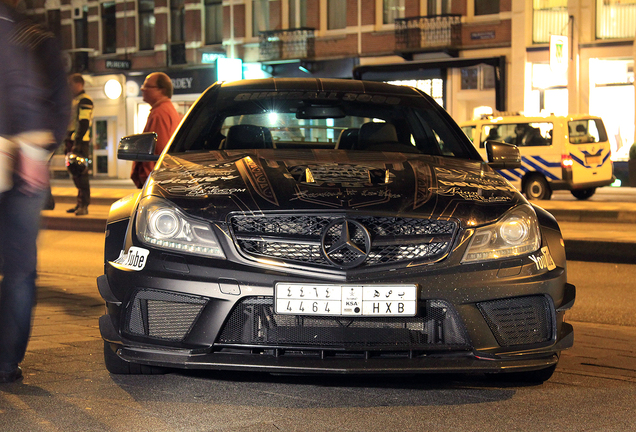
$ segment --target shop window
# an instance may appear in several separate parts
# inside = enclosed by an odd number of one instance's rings
[[[610,39],[625,38],[634,39],[636,32],[636,0],[596,0],[596,33],[597,39]]]
[[[328,15],[327,26],[327,30],[342,29],[346,28],[346,17],[347,13],[346,4],[347,2],[340,0],[328,0],[327,6],[328,10]]]
[[[112,2],[106,2],[101,4],[102,10],[102,50],[104,54],[116,53],[116,34],[117,36],[116,27],[116,5],[114,1]]]
[[[155,36],[155,29],[154,0],[139,0],[138,5],[139,45],[139,50],[154,50]]]
[[[479,66],[461,68],[460,72],[461,78],[461,90],[489,90],[495,88],[495,75],[493,66],[485,65],[481,65]]]
[[[265,31],[269,30],[270,15],[269,14],[269,0],[252,0],[252,18],[253,30],[252,34],[254,37],[258,37],[259,33]]]
[[[404,18],[405,10],[405,0],[383,0],[383,24],[393,24],[396,18]]]
[[[500,0],[474,0],[474,15],[476,16],[492,14],[498,14],[500,11]]]
[[[307,23],[307,0],[289,0],[289,28],[299,28],[306,27]]]
[[[444,107],[444,80],[437,78],[432,79],[414,80],[402,80],[388,81],[389,84],[398,85],[404,85],[417,88],[433,98],[441,107]]]
[[[223,37],[223,9],[222,2],[218,0],[205,0],[205,41],[206,45],[222,43]]]

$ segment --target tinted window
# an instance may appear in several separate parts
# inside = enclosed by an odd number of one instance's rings
[[[192,111],[169,152],[256,148],[274,148],[339,149],[369,151],[388,151],[448,156],[475,159],[477,155],[459,129],[449,124],[445,116],[440,115],[441,108],[422,97],[418,97],[332,92],[323,101],[303,98],[306,94],[302,92],[274,92],[248,93],[222,92],[216,100],[203,99]]]

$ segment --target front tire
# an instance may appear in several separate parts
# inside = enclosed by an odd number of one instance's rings
[[[126,375],[151,375],[164,374],[168,372],[167,368],[143,365],[125,361],[118,356],[115,351],[116,349],[114,345],[112,348],[110,343],[104,341],[104,361],[106,368],[111,374]]]
[[[596,188],[591,188],[587,189],[582,189],[572,190],[571,192],[573,196],[580,200],[585,200],[589,198],[595,194]]]
[[[523,190],[524,193],[529,200],[550,200],[552,193],[552,191],[547,181],[544,176],[538,175],[534,175],[527,179],[524,185]]]

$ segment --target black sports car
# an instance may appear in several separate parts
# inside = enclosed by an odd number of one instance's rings
[[[100,320],[106,367],[112,373],[154,373],[176,368],[255,370],[286,373],[516,372],[511,376],[541,382],[552,376],[562,350],[573,346],[573,327],[564,322],[564,314],[574,303],[575,287],[567,283],[564,244],[557,222],[549,213],[531,204],[494,169],[519,167],[519,152],[513,145],[488,142],[489,162],[484,162],[456,124],[437,103],[418,89],[373,82],[311,79],[266,79],[213,84],[196,102],[160,157],[143,190],[115,203],[110,210],[105,241],[105,274],[97,279],[107,312]],[[118,154],[121,159],[154,160],[154,133],[122,138]]]

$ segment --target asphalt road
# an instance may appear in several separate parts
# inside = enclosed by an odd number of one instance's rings
[[[40,289],[30,346],[24,364],[25,378],[22,384],[0,385],[0,431],[16,432],[87,431],[423,431],[431,430],[458,431],[636,431],[636,325],[633,318],[636,265],[581,262],[569,262],[570,279],[578,288],[577,304],[567,317],[575,326],[575,347],[564,352],[554,377],[543,385],[526,386],[473,377],[451,375],[404,377],[308,377],[242,373],[184,371],[158,376],[111,376],[102,365],[102,345],[97,326],[97,317],[103,313],[103,305],[96,289],[95,279],[102,271],[101,261],[103,234],[50,231],[43,231],[40,240]]]

